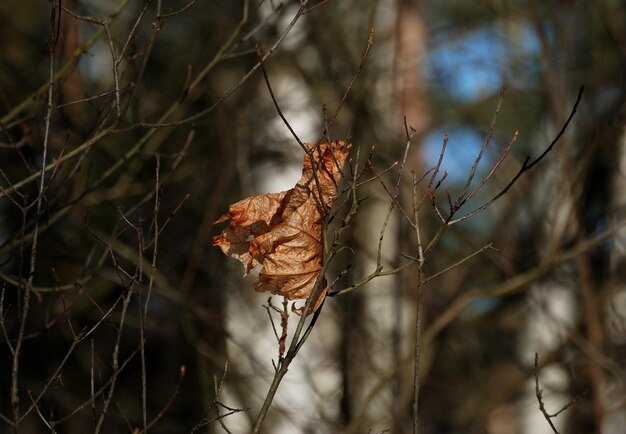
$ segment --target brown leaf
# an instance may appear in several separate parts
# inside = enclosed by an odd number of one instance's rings
[[[351,146],[342,141],[333,141],[329,144],[307,145],[315,163],[313,164],[308,153],[304,158],[302,175],[295,187],[285,192],[263,194],[249,197],[231,205],[228,213],[217,220],[214,224],[230,220],[230,225],[213,239],[213,244],[219,247],[225,254],[241,261],[245,268],[244,276],[259,263],[263,266],[253,288],[258,291],[282,295],[290,300],[305,299],[310,296],[322,267],[323,257],[322,235],[324,218],[337,194],[337,187],[341,177],[341,171]],[[318,309],[324,299],[327,290],[325,278],[321,283],[323,288],[314,302],[312,312]],[[304,308],[294,309],[297,313],[302,314]]]

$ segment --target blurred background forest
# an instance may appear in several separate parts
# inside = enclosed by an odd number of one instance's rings
[[[26,433],[245,433],[251,430],[272,378],[279,347],[268,314],[268,295],[252,291],[253,275],[242,279],[242,266],[210,244],[222,227],[212,225],[233,203],[249,195],[287,190],[300,178],[303,152],[278,115],[259,65],[255,45],[261,46],[268,77],[283,114],[303,142],[315,143],[327,136],[352,142],[352,165],[363,167],[373,144],[372,163],[379,174],[403,158],[407,139],[403,119],[415,130],[397,200],[411,216],[413,182],[437,163],[447,131],[448,139],[436,199],[419,210],[423,238],[429,242],[443,222],[438,215],[462,191],[486,136],[491,138],[469,189],[476,187],[520,131],[507,159],[459,213],[459,217],[487,202],[506,186],[527,157],[536,158],[549,146],[570,114],[581,84],[586,88],[574,119],[552,152],[487,209],[449,227],[426,259],[421,343],[420,433],[622,433],[626,424],[626,130],[626,10],[620,1],[549,1],[273,0],[3,0],[0,11],[0,432]],[[328,298],[310,335],[279,388],[263,429],[269,433],[396,433],[411,432],[417,277],[415,263],[400,272],[378,277],[352,291]],[[356,190],[360,206],[342,240],[346,245],[327,274],[336,292],[362,281],[380,265],[389,271],[417,255],[414,231],[396,206],[385,230],[381,229],[392,199],[371,171]],[[548,414],[572,404],[556,417],[546,418],[539,409],[535,379]],[[394,189],[397,165],[380,177],[389,189]],[[375,30],[369,54],[364,58],[371,27]],[[325,135],[325,125],[339,106],[340,111]],[[299,318],[291,315],[289,333]]]

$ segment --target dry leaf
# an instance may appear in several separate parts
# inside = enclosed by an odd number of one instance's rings
[[[290,300],[305,299],[310,295],[322,267],[323,255],[322,236],[324,215],[337,194],[337,187],[341,177],[341,171],[351,146],[342,141],[333,141],[329,144],[307,145],[315,163],[316,182],[309,154],[304,157],[302,176],[295,187],[285,192],[263,194],[249,197],[231,205],[228,213],[217,220],[214,224],[230,220],[230,225],[213,239],[213,244],[220,247],[225,254],[241,261],[245,268],[245,276],[254,267],[261,264],[262,268],[254,286],[257,291],[282,295]],[[318,309],[325,297],[327,289],[325,280],[321,283],[323,289],[313,304],[312,312]],[[302,314],[303,308],[295,309],[297,313]]]

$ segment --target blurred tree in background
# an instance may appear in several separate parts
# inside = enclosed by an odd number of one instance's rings
[[[426,279],[421,309],[419,433],[621,433],[625,425],[626,270],[626,138],[624,129],[626,78],[626,9],[619,1],[461,1],[131,0],[4,0],[0,8],[0,433],[250,432],[268,392],[279,350],[268,312],[281,332],[274,310],[283,300],[253,291],[251,278],[241,279],[241,266],[210,245],[220,228],[211,224],[233,203],[248,195],[288,190],[300,176],[303,151],[280,118],[258,62],[257,43],[276,102],[297,135],[305,143],[347,138],[353,145],[350,168],[366,168],[355,192],[360,207],[344,232],[344,246],[327,272],[332,289],[307,341],[283,380],[264,424],[264,432],[410,432],[413,425],[415,329],[419,287]],[[468,191],[489,178],[458,213],[460,218],[495,197],[518,172],[526,157],[539,158],[561,130],[584,83],[585,91],[574,119],[551,152],[486,209],[448,226],[445,216],[465,186],[485,139],[489,139]],[[436,194],[419,211],[424,246],[445,226],[445,232],[418,272],[412,198],[428,195],[427,176],[413,194],[413,182],[436,165],[445,141]],[[389,270],[413,264],[360,285],[379,266]],[[399,164],[408,150],[396,200],[392,201]],[[336,202],[342,220],[349,209],[348,199]],[[507,157],[494,174],[489,171],[503,153]],[[290,314],[289,335],[300,318]],[[408,149],[404,118],[412,135]],[[372,27],[374,43],[366,53]]]

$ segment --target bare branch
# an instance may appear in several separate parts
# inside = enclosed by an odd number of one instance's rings
[[[521,176],[545,158],[545,156],[549,153],[564,134],[575,114],[582,97],[584,86],[581,85],[577,98],[570,114],[559,132],[555,138],[540,156],[531,161],[529,156],[527,156],[518,172],[501,191],[490,200],[483,205],[468,213],[468,216],[473,215],[487,208],[501,197],[508,192],[508,191],[517,181]],[[456,220],[460,221],[468,217],[464,217]]]
[[[542,391],[539,387],[538,358],[538,353],[535,353],[534,364],[535,368],[534,372],[535,382],[535,392],[539,407],[540,410],[546,420],[554,433],[555,434],[560,434],[556,428],[552,421],[553,416],[549,415],[545,408],[545,405],[542,398]]]

